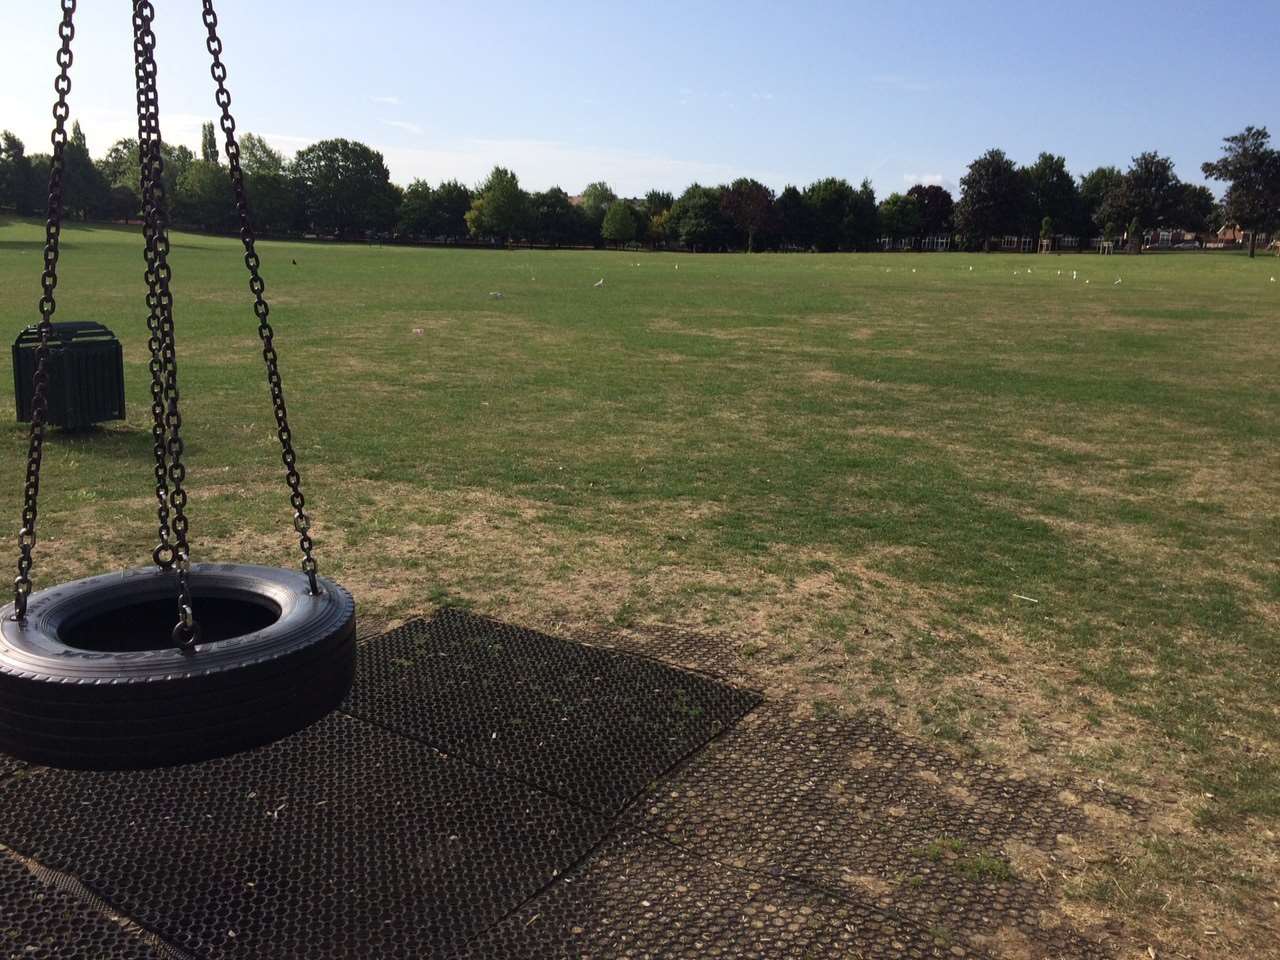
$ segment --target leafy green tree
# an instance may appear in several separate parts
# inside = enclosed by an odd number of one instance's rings
[[[669,211],[674,204],[675,198],[671,192],[657,190],[650,190],[645,197],[644,209],[647,215],[651,218],[665,211]]]
[[[572,203],[567,193],[556,185],[548,190],[531,194],[529,198],[529,213],[531,236],[539,242],[557,246],[572,242],[583,233],[582,214]]]
[[[433,192],[433,217],[429,227],[430,235],[455,239],[467,236],[468,228],[465,217],[471,206],[473,195],[471,189],[457,180],[449,180],[441,183]]]
[[[1204,185],[1184,184],[1174,217],[1177,224],[1198,233],[1209,229],[1218,208],[1218,204],[1211,191]]]
[[[940,185],[928,185],[916,184],[907,191],[907,196],[915,201],[919,209],[921,234],[925,236],[943,236],[950,235],[953,229],[954,203],[951,193]]]
[[[802,194],[794,185],[787,185],[779,194],[775,202],[780,241],[784,247],[795,249],[807,249],[812,246],[813,240],[808,224],[807,211]]]
[[[1141,252],[1142,244],[1142,233],[1143,227],[1139,218],[1136,216],[1130,221],[1127,232],[1129,247],[1136,252]]]
[[[1174,161],[1153,151],[1135,156],[1124,176],[1124,197],[1130,213],[1143,228],[1156,227],[1175,218],[1183,193],[1183,185],[1174,172]]]
[[[1034,164],[1023,169],[1027,184],[1029,206],[1027,211],[1031,223],[1040,224],[1048,217],[1060,232],[1079,234],[1082,230],[1082,204],[1076,178],[1067,170],[1065,157],[1042,152]]]
[[[114,221],[123,221],[127,222],[141,217],[139,195],[136,191],[122,185],[109,187],[108,218]]]
[[[738,178],[722,194],[722,209],[745,243],[746,252],[754,252],[757,235],[775,232],[776,225],[775,197],[773,191],[760,182],[750,178]]]
[[[394,221],[395,195],[391,188],[389,174],[381,153],[360,142],[343,139],[328,139],[312,145],[297,153],[293,167],[296,176],[305,186],[306,217],[317,234],[342,238],[360,235],[372,230],[387,229]]]
[[[832,177],[816,181],[805,188],[803,196],[812,243],[820,251],[825,252],[837,250],[848,246],[848,219],[854,205],[856,191],[846,180]]]
[[[246,173],[246,191],[250,199],[255,230],[264,234],[284,234],[294,230],[301,232],[303,225],[299,222],[305,209],[299,201],[299,185],[284,172],[263,172]]]
[[[722,249],[727,245],[731,227],[724,215],[721,207],[723,187],[707,187],[694,183],[688,187],[676,201],[670,211],[670,229],[684,246],[695,252]]]
[[[0,135],[0,207],[11,207],[20,215],[29,215],[34,209],[32,202],[36,190],[31,159],[26,155],[23,141],[11,132],[5,129]]]
[[[897,240],[913,238],[919,235],[922,221],[921,211],[915,198],[895,192],[889,195],[878,207],[880,231],[882,235]]]
[[[617,200],[609,206],[605,214],[602,226],[602,235],[605,240],[619,246],[629,243],[636,238],[636,219],[630,204],[624,200]]]
[[[589,183],[581,195],[580,208],[585,218],[592,243],[600,241],[603,222],[607,210],[617,198],[613,190],[603,181]]]
[[[217,164],[219,160],[219,150],[217,137],[213,123],[208,121],[202,124],[201,135],[201,158],[204,162]]]
[[[252,133],[246,133],[238,138],[241,166],[246,175],[269,174],[285,175],[287,165],[284,155],[279,151],[273,148],[262,138]]]
[[[1002,150],[992,149],[971,163],[960,183],[962,194],[955,211],[956,224],[959,231],[973,242],[981,243],[984,250],[989,250],[991,237],[1019,232],[1026,207],[1027,183],[1013,162]]]
[[[490,237],[508,242],[516,238],[525,224],[527,205],[527,196],[520,188],[517,176],[511,171],[496,165],[484,183],[478,187],[466,219],[470,233],[475,236]]]
[[[427,181],[415,178],[405,190],[400,209],[399,232],[412,237],[421,237],[430,236],[427,232],[433,213],[433,190]]]
[[[71,133],[64,149],[64,209],[69,217],[84,220],[100,218],[107,215],[110,205],[109,186],[91,159],[84,134],[78,121],[73,124]]]
[[[879,215],[874,190],[869,179],[864,179],[860,186],[852,194],[843,225],[844,243],[847,249],[857,250],[874,248],[879,238]]]
[[[1257,232],[1274,230],[1280,223],[1280,152],[1270,146],[1270,135],[1265,127],[1248,126],[1240,133],[1224,138],[1223,156],[1217,160],[1204,163],[1201,168],[1204,176],[1230,184],[1223,199],[1223,207],[1227,216],[1250,234],[1249,256],[1255,256]]]
[[[670,241],[672,235],[671,224],[671,209],[667,208],[651,216],[646,226],[645,238],[652,248],[660,244],[664,245]]]
[[[194,160],[183,172],[178,182],[176,195],[171,199],[172,217],[176,222],[211,231],[226,231],[233,227],[235,212],[226,170],[213,161]]]
[[[1115,233],[1114,210],[1110,207],[1104,210],[1104,205],[1108,203],[1108,198],[1122,189],[1124,175],[1116,166],[1102,166],[1080,177],[1079,194],[1081,203],[1082,235],[1089,236],[1097,236],[1106,223],[1110,222],[1112,227],[1111,236],[1104,236],[1104,239],[1113,240]]]

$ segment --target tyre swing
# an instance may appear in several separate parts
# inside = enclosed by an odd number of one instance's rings
[[[355,609],[350,593],[318,573],[293,446],[235,133],[212,0],[201,0],[241,237],[302,560],[300,571],[245,564],[191,564],[170,275],[151,1],[135,0],[132,5],[147,295],[158,539],[152,566],[95,576],[31,593],[41,461],[48,413],[48,355],[57,280],[75,0],[62,0],[45,248],[29,448],[13,602],[0,609],[0,752],[48,765],[107,769],[164,765],[216,756],[279,739],[335,709],[350,687],[355,664]]]

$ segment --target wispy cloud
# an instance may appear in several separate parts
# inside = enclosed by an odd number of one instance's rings
[[[369,98],[373,103],[388,105],[400,105],[401,101],[399,97],[394,95],[375,96],[371,95]]]
[[[416,136],[422,136],[424,132],[423,128],[417,124],[408,121],[396,120],[383,120],[382,123],[387,126],[402,130]]]
[[[899,74],[880,74],[871,77],[871,83],[876,86],[901,92],[918,93],[928,92],[932,89],[930,83],[917,78],[909,78]]]

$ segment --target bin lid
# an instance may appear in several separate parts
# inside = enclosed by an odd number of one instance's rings
[[[92,342],[115,341],[115,335],[110,329],[100,323],[83,321],[51,323],[50,343],[63,346],[76,342]],[[35,346],[40,341],[39,324],[34,324],[25,328],[19,335],[14,345],[20,347]]]

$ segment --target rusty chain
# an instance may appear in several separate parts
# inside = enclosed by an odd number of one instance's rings
[[[245,252],[244,260],[250,276],[249,288],[255,299],[254,312],[259,321],[259,331],[282,455],[294,515],[293,526],[299,537],[299,546],[303,555],[301,567],[308,578],[310,591],[313,595],[318,593],[317,564],[312,554],[313,544],[310,534],[310,519],[306,511],[287,414],[277,355],[274,345],[274,332],[269,322],[269,306],[264,296],[265,284],[259,272],[260,261],[255,249],[255,237],[240,159],[240,151],[235,134],[236,124],[230,110],[231,96],[226,86],[227,70],[221,58],[223,46],[217,32],[218,19],[211,0],[202,0],[204,24],[208,34],[206,45],[212,59],[211,74],[216,84],[215,102],[221,111],[220,125],[225,137],[225,149],[240,226],[240,235]]]
[[[25,619],[32,582],[30,578],[36,541],[39,485],[48,407],[48,357],[53,315],[56,309],[55,295],[63,205],[64,156],[67,139],[66,122],[69,116],[68,96],[71,86],[69,72],[73,59],[71,44],[75,31],[73,20],[77,0],[61,0],[62,17],[57,31],[62,42],[56,56],[59,72],[53,84],[58,97],[51,111],[55,122],[51,137],[52,151],[50,163],[44,266],[41,280],[42,294],[39,301],[40,321],[38,326],[40,338],[36,353],[33,383],[32,414],[19,542],[18,574],[14,582],[14,620],[21,621]]]

